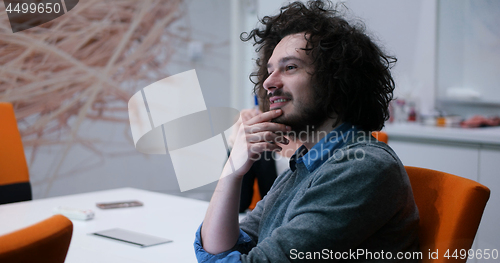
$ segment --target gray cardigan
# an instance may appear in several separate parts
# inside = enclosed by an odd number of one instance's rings
[[[243,253],[241,257],[241,262],[278,262],[301,261],[308,259],[323,261],[344,261],[349,258],[353,262],[401,262],[419,262],[418,233],[419,215],[413,196],[409,180],[403,165],[391,148],[367,135],[360,135],[347,142],[320,166],[310,173],[303,163],[297,163],[295,171],[288,170],[279,176],[268,193],[246,217],[240,224],[241,229],[253,239],[253,244],[240,244],[233,248]],[[414,260],[397,260],[401,257],[410,257]],[[388,260],[389,255],[393,260]]]

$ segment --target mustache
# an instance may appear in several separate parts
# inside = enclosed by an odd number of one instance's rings
[[[281,89],[278,89],[273,92],[268,93],[267,96],[268,101],[271,97],[276,96],[280,96],[290,98],[292,98],[292,94],[287,92],[285,92]]]

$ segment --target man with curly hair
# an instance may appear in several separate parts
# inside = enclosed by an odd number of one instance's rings
[[[260,55],[257,61],[258,71],[252,74],[255,78],[255,92],[266,102],[269,110],[243,122],[230,157],[211,200],[204,222],[196,234],[195,249],[199,262],[274,262],[338,260],[393,262],[407,261],[419,262],[418,228],[419,218],[408,177],[401,162],[391,148],[371,137],[370,131],[380,130],[388,118],[388,105],[393,96],[394,84],[389,68],[396,59],[386,55],[364,32],[363,26],[348,23],[332,6],[330,2],[310,1],[306,4],[295,2],[281,8],[280,14],[261,19],[263,27],[252,30],[243,40],[253,39]],[[290,161],[290,168],[278,177],[268,193],[242,221],[238,223],[238,208],[242,177],[263,151],[278,151],[282,148],[277,143],[288,143],[288,138],[302,144]],[[234,172],[231,168],[233,163],[243,163]]]

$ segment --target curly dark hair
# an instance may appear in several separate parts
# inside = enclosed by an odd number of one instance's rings
[[[338,116],[335,125],[342,121],[349,122],[366,131],[373,131],[382,129],[385,121],[389,118],[388,106],[393,97],[393,93],[395,86],[390,69],[396,61],[395,57],[386,55],[366,34],[364,24],[360,22],[349,24],[330,1],[309,1],[306,5],[300,2],[294,2],[281,8],[280,13],[274,16],[266,16],[260,20],[264,27],[254,29],[247,33],[242,33],[240,37],[244,42],[253,39],[260,55],[256,62],[258,69],[249,76],[255,85],[254,92],[260,97],[260,101],[267,102],[267,92],[263,87],[263,83],[268,76],[267,64],[276,45],[285,37],[292,34],[303,33],[308,43],[304,50],[312,57],[314,69],[313,76],[313,86],[316,97],[320,100],[317,105],[330,117]]]

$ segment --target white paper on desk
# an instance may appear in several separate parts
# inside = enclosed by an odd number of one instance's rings
[[[167,239],[140,233],[118,228],[114,228],[116,229],[112,229],[96,232],[90,234],[111,239],[124,242],[142,247],[147,247],[160,244],[172,242],[172,240]]]

